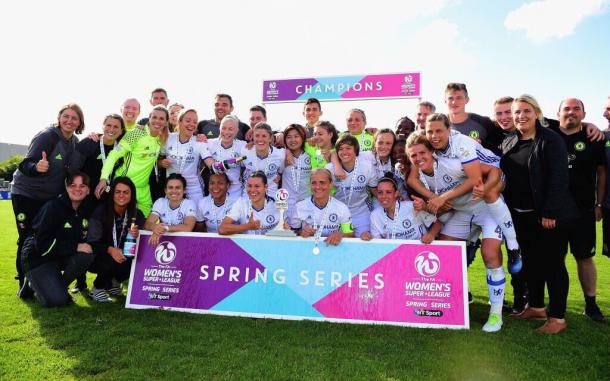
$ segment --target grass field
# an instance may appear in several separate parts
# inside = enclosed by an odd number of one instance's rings
[[[572,257],[567,259],[571,282],[568,304],[568,332],[558,336],[540,335],[533,330],[540,322],[515,322],[506,317],[504,328],[498,334],[487,334],[481,331],[488,309],[482,262],[479,257],[468,272],[475,303],[471,306],[471,331],[430,330],[390,327],[225,317],[152,310],[126,310],[120,302],[100,306],[78,294],[75,306],[57,309],[42,309],[33,301],[23,302],[14,295],[18,284],[13,279],[16,234],[10,201],[0,201],[0,220],[3,228],[0,234],[0,380],[102,379],[166,379],[170,380],[211,379],[227,380],[292,379],[339,380],[343,379],[390,380],[610,380],[610,325],[594,323],[582,315],[583,300]],[[597,254],[595,258],[598,266],[598,300],[603,311],[610,316],[610,259]]]

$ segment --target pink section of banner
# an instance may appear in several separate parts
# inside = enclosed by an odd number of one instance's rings
[[[350,99],[359,98],[416,97],[421,96],[420,77],[420,73],[402,73],[398,74],[392,74],[370,75],[366,76],[358,82],[361,85],[354,85],[346,92],[341,95],[341,97]]]
[[[326,317],[343,319],[374,320],[428,324],[465,325],[464,294],[462,286],[465,281],[464,273],[455,270],[462,268],[462,258],[459,248],[447,246],[401,245],[389,254],[353,278],[351,284],[358,284],[361,274],[383,274],[383,287],[378,289],[351,287],[345,284],[315,303],[314,307]]]

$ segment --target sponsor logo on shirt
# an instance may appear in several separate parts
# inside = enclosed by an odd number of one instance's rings
[[[582,151],[586,148],[586,144],[583,142],[581,141],[579,141],[574,144],[574,149],[577,151]]]

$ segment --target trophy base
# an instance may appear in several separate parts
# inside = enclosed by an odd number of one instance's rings
[[[292,230],[276,229],[278,230],[273,229],[275,230],[271,230],[264,235],[268,236],[285,237],[296,237],[296,235]]]

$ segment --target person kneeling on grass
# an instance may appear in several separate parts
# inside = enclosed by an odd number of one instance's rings
[[[187,184],[186,180],[180,173],[173,173],[167,177],[165,190],[166,196],[155,201],[151,213],[148,217],[145,224],[145,228],[153,232],[149,240],[149,244],[157,245],[162,234],[169,232],[191,232],[195,228],[197,211],[195,203],[191,200],[185,198],[185,191]]]
[[[69,304],[73,301],[67,290],[68,285],[78,277],[84,274],[94,259],[92,248],[87,242],[88,220],[91,210],[90,203],[85,201],[89,191],[89,179],[86,174],[78,172],[67,177],[66,184],[66,194],[47,202],[33,220],[33,233],[25,239],[23,249],[21,263],[25,278],[24,282],[17,295],[23,299],[28,299],[35,295],[40,304],[44,307],[55,307]]]
[[[351,222],[351,215],[349,210],[345,204],[331,196],[332,182],[332,175],[328,169],[316,169],[311,176],[311,188],[313,195],[309,198],[298,202],[295,207],[291,220],[291,228],[297,230],[298,234],[305,238],[314,236],[314,255],[319,253],[318,243],[321,236],[327,238],[323,241],[328,245],[338,245],[341,241],[343,237],[354,237],[354,233]]]
[[[94,262],[89,270],[97,274],[90,296],[97,302],[111,302],[110,295],[122,296],[121,283],[129,278],[131,267],[132,258],[124,255],[123,250],[129,231],[135,240],[139,235],[138,227],[144,227],[145,218],[141,211],[137,209],[135,184],[128,177],[117,177],[112,184],[110,192],[111,196],[107,198],[104,204],[98,206],[93,213],[90,220],[88,241],[92,246],[95,257]]]

